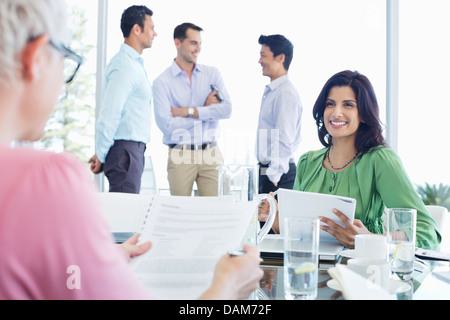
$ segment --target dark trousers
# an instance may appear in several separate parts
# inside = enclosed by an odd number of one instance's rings
[[[273,192],[280,188],[288,189],[292,189],[293,187],[296,175],[296,167],[295,163],[291,162],[290,167],[288,173],[282,175],[277,187],[269,180],[267,176],[264,172],[269,167],[266,165],[260,164],[259,175],[259,192],[260,194]]]
[[[293,187],[296,175],[296,167],[295,163],[291,162],[290,167],[288,173],[282,175],[278,183],[277,187],[269,180],[267,176],[264,172],[269,167],[266,165],[260,164],[259,175],[259,194],[267,194],[275,191],[280,188],[288,189],[292,189]],[[260,222],[260,227],[262,228],[264,226],[265,222]],[[274,233],[273,230],[270,230],[270,234]],[[277,199],[277,196],[274,197]]]
[[[142,176],[145,164],[145,159],[144,154],[147,146],[144,143],[131,141],[120,140],[116,140],[114,144],[109,151],[107,155],[103,166],[105,175],[109,182],[109,192],[132,193],[139,194],[140,192]]]

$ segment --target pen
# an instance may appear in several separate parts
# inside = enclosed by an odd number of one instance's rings
[[[236,250],[232,251],[229,251],[228,253],[231,257],[236,256],[241,256],[245,254],[246,254],[246,252],[242,250]],[[263,262],[264,261],[261,257],[260,260],[260,262]]]

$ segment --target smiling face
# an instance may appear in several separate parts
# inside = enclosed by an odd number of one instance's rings
[[[357,102],[355,94],[352,88],[348,86],[344,86],[340,87],[336,86],[330,90],[326,101],[326,106],[323,115],[325,127],[329,134],[333,137],[333,141],[337,141],[339,139],[350,139],[354,142],[359,127],[361,122],[358,110]]]
[[[275,58],[273,53],[269,47],[263,44],[261,47],[259,63],[262,68],[263,75],[269,77],[272,81],[278,78],[283,75],[287,72],[284,68],[284,54],[281,54],[276,57]]]
[[[200,32],[196,30],[192,29],[188,29],[186,32],[186,38],[182,41],[175,39],[175,44],[178,52],[178,56],[184,63],[191,64],[195,64],[201,51],[202,40]]]

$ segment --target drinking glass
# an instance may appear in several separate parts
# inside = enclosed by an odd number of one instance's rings
[[[389,252],[389,257],[391,264],[391,270],[398,275],[401,280],[411,280],[414,267],[415,249],[416,223],[416,217],[417,213],[416,209],[402,208],[392,208],[388,210],[387,233],[387,237]]]
[[[319,219],[286,218],[284,222],[285,224],[284,247],[284,265],[285,297],[288,300],[311,300],[317,298],[318,274],[318,267],[319,231]]]

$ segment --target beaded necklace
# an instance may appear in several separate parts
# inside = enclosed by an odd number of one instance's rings
[[[326,154],[328,163],[332,169],[336,170],[340,170],[345,168],[351,163],[355,160],[359,153],[358,151],[353,158],[348,162],[344,165],[340,167],[335,167],[331,164],[329,156],[330,150],[331,149],[328,149]]]

